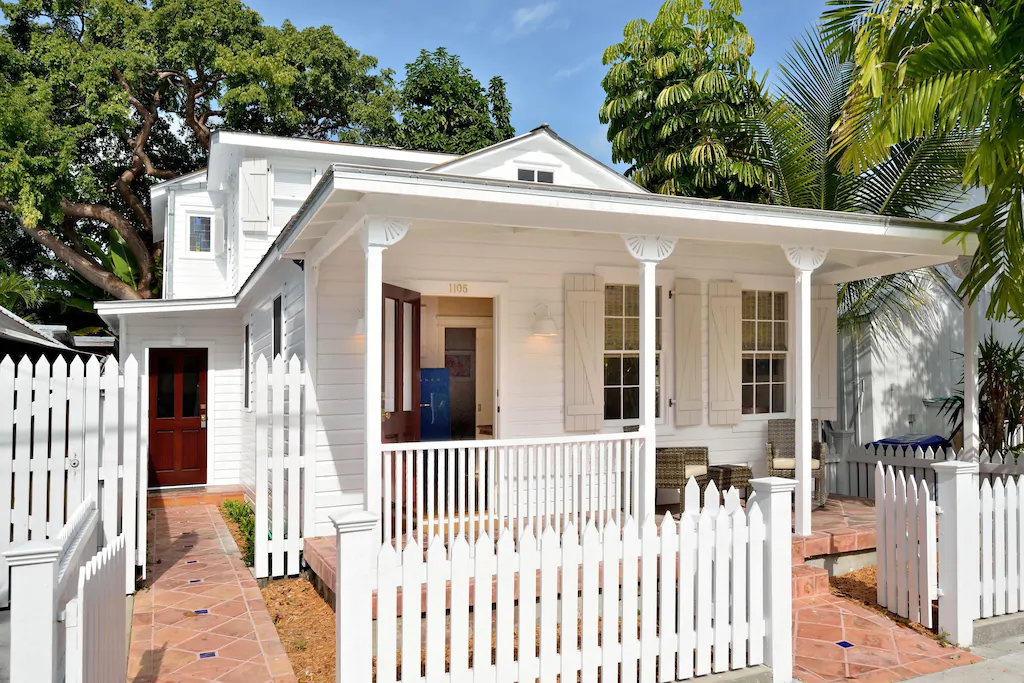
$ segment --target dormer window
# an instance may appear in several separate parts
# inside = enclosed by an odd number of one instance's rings
[[[518,171],[518,181],[553,184],[554,180],[554,175],[552,171],[519,168]]]
[[[189,251],[193,253],[207,253],[211,251],[212,220],[212,216],[194,215],[189,215]]]

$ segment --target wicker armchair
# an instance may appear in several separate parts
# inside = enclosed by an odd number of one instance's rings
[[[702,492],[707,484],[708,478],[707,474],[709,461],[707,447],[667,447],[656,449],[655,482],[655,488],[671,488],[678,489],[680,494],[679,505],[679,513],[682,514],[684,506],[684,489],[690,478],[695,478]]]
[[[796,473],[795,454],[795,419],[773,419],[768,421],[768,441],[766,445],[766,457],[768,476],[795,478]],[[825,470],[826,446],[818,440],[820,438],[819,423],[817,419],[812,419],[811,424],[812,440],[812,476],[815,486],[815,498],[818,505],[823,507],[828,496],[825,486],[824,476]]]

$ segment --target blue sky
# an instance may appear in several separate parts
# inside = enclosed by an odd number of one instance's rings
[[[610,148],[596,114],[603,100],[601,54],[606,47],[621,38],[624,25],[636,17],[653,18],[661,4],[658,0],[408,0],[371,0],[324,2],[320,0],[249,0],[251,6],[262,14],[267,22],[278,25],[286,18],[298,26],[330,24],[343,39],[357,49],[378,58],[382,66],[396,69],[401,74],[422,48],[433,49],[442,46],[458,55],[484,85],[494,74],[505,77],[513,107],[513,123],[519,133],[548,122],[561,136],[602,160],[610,163]],[[795,38],[816,21],[824,6],[824,0],[745,0],[742,18],[755,41],[754,67],[760,72],[773,67]]]

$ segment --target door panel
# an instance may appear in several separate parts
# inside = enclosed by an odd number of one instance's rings
[[[203,349],[151,349],[150,354],[150,451],[149,455],[150,485],[156,487],[206,484],[207,476],[207,351]]]
[[[381,407],[382,411],[382,439],[383,443],[415,442],[420,440],[420,321],[421,295],[417,292],[386,284],[383,286],[382,385]]]

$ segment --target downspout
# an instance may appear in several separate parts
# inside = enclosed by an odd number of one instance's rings
[[[162,267],[163,271],[163,285],[161,294],[162,298],[168,299],[173,298],[173,268],[169,267],[172,262],[176,232],[174,223],[175,213],[176,191],[169,188],[164,233],[164,251]]]

